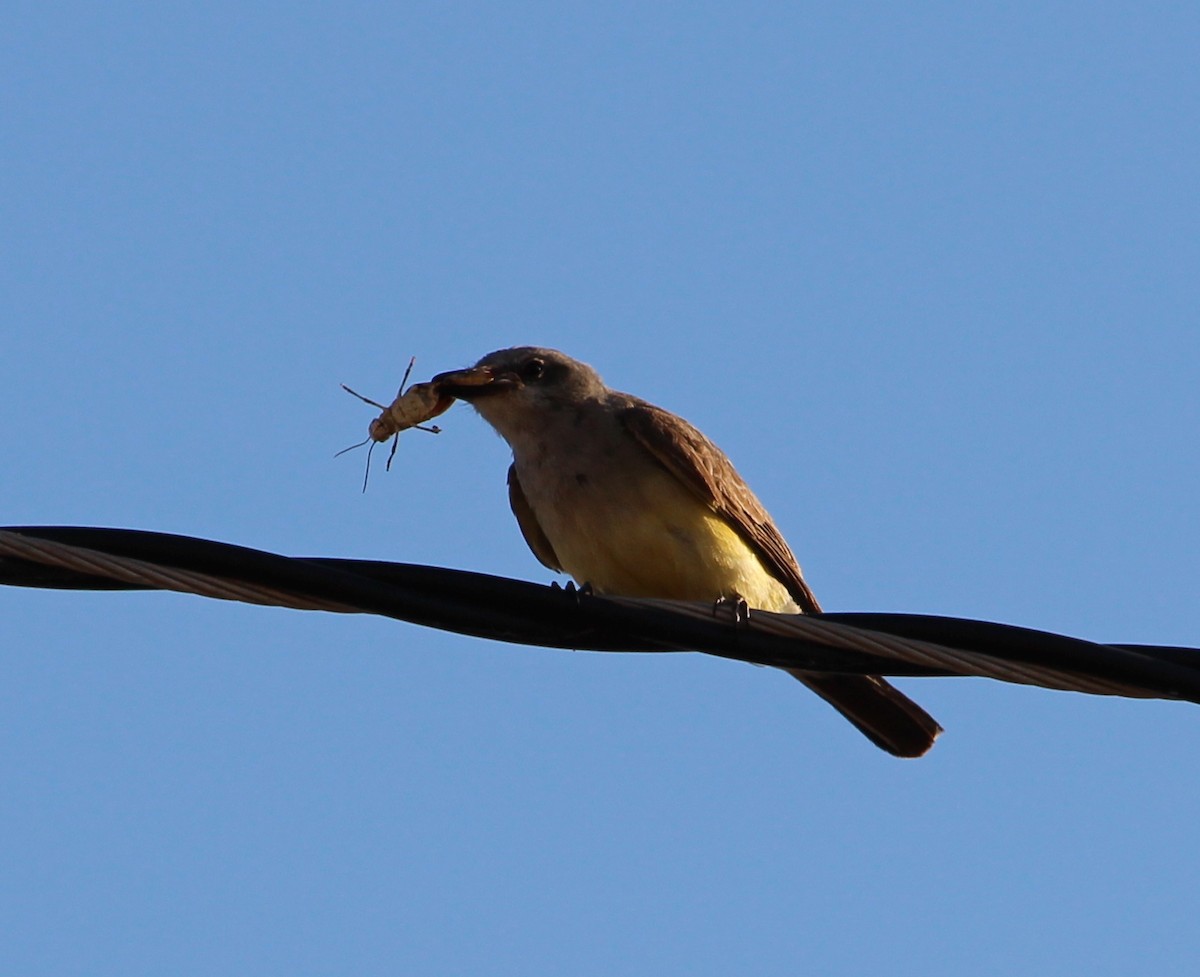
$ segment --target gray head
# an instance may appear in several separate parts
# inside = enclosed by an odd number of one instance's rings
[[[556,350],[537,347],[517,347],[495,351],[485,356],[471,369],[441,374],[433,379],[445,393],[471,403],[488,422],[507,438],[518,430],[534,428],[550,412],[557,412],[589,402],[602,400],[608,391],[597,372],[591,367]]]

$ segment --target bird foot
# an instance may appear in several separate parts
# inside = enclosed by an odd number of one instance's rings
[[[550,586],[554,590],[561,590],[565,593],[573,596],[577,604],[580,602],[581,598],[586,597],[594,596],[594,590],[591,584],[586,582],[577,587],[574,581],[569,581],[564,585],[560,585],[557,581],[553,581]]]
[[[735,594],[731,596],[722,595],[713,602],[713,613],[716,618],[728,618],[736,625],[745,625],[750,619],[750,609],[745,599],[739,595]]]

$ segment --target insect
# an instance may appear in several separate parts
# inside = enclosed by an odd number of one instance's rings
[[[405,389],[415,361],[415,356],[409,359],[397,396],[391,405],[385,406],[360,394],[343,384],[342,388],[355,397],[381,410],[381,414],[370,423],[367,438],[338,452],[335,457],[370,443],[362,491],[365,493],[369,477],[370,461],[375,444],[394,439],[384,470],[389,470],[397,449],[399,433],[412,427],[434,434],[442,433],[437,425],[425,426],[424,422],[442,413],[452,405],[454,398],[441,392],[437,383],[419,383]]]

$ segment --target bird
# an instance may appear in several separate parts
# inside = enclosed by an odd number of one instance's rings
[[[466,401],[511,447],[513,458],[507,474],[509,503],[525,541],[540,563],[597,594],[734,603],[747,608],[787,613],[815,614],[822,610],[780,530],[724,452],[685,419],[632,395],[609,388],[594,368],[554,349],[523,345],[489,353],[468,369],[439,374],[432,381],[444,394]],[[927,712],[880,676],[785,670],[826,700],[878,747],[898,757],[917,757],[927,753],[942,728]]]

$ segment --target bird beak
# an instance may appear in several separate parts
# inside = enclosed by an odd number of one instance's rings
[[[515,374],[506,372],[497,372],[491,367],[477,367],[443,373],[434,377],[432,382],[438,386],[439,391],[452,397],[470,402],[479,397],[497,394],[514,386],[519,382]]]

